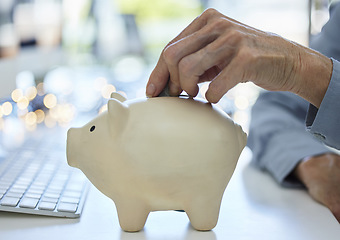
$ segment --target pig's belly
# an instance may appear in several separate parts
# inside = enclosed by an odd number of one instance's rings
[[[226,183],[223,188],[215,186],[211,186],[208,188],[203,188],[198,181],[195,186],[187,183],[182,183],[182,186],[177,188],[170,186],[165,186],[161,189],[148,189],[140,196],[146,204],[151,207],[151,211],[172,210],[185,210],[186,206],[190,206],[192,202],[194,202],[203,198],[205,199],[210,198],[214,201],[217,199],[221,199],[226,186]]]
[[[162,172],[154,169],[143,173],[141,172],[137,172],[133,175],[135,179],[135,183],[134,187],[135,197],[140,199],[150,205],[153,211],[162,210],[175,210],[182,209],[191,204],[189,203],[198,199],[209,197],[214,200],[222,198],[225,189],[235,168],[235,163],[234,163],[222,168],[218,166],[211,166],[204,171],[200,168],[198,173],[195,168],[178,170],[170,169],[167,171],[163,170]]]

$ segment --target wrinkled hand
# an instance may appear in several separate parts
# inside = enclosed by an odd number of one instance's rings
[[[310,195],[317,201],[329,208],[334,215],[340,224],[340,156],[333,154],[324,154],[319,156],[307,158],[299,164],[295,170],[295,175],[304,183],[307,188]]]
[[[158,62],[149,79],[146,90],[146,95],[150,97],[158,96],[169,80],[170,95],[178,95],[183,90],[192,96],[196,96],[198,92],[198,83],[211,81],[206,96],[207,100],[213,103],[218,102],[224,94],[238,83],[250,81],[268,90],[290,91],[298,94],[318,106],[322,101],[312,99],[315,94],[323,96],[328,86],[332,68],[331,60],[320,54],[276,35],[258,30],[243,24],[225,16],[213,9],[208,9],[198,17],[163,49]],[[304,89],[306,84],[305,79],[309,80],[309,89]],[[320,79],[325,79],[324,84],[318,83]]]

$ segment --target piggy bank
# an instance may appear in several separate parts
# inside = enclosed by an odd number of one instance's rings
[[[67,159],[70,166],[81,169],[87,177],[100,191],[113,200],[116,206],[119,222],[122,229],[129,232],[138,231],[143,228],[150,212],[168,210],[184,210],[195,230],[210,230],[216,226],[223,194],[236,166],[237,161],[242,150],[246,144],[246,134],[242,131],[241,127],[233,122],[226,113],[206,102],[190,98],[170,97],[163,97],[127,100],[117,93],[113,93],[108,103],[108,110],[97,117],[81,128],[69,128],[67,139]]]

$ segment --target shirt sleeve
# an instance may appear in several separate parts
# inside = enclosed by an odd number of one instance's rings
[[[297,96],[291,93],[285,92],[266,92],[261,94],[252,109],[248,141],[248,145],[251,149],[253,153],[253,158],[252,163],[258,167],[269,172],[277,181],[284,186],[291,187],[297,187],[304,186],[298,180],[292,177],[291,173],[299,162],[305,157],[323,154],[331,151],[319,141],[312,137],[305,129],[305,117],[308,106],[308,102]]]
[[[340,60],[340,33],[339,29],[340,17],[340,3],[335,3],[330,10],[330,19],[322,29],[321,33],[311,38],[310,47],[333,59],[333,72],[329,87],[319,109],[316,108],[301,98],[291,93],[283,92],[266,92],[261,95],[252,109],[251,120],[248,141],[248,146],[252,149],[253,155],[253,163],[257,166],[271,173],[276,180],[281,184],[285,186],[303,186],[300,182],[293,178],[291,174],[298,163],[305,157],[333,152],[321,142],[339,148],[340,146],[340,102],[340,63],[334,59]],[[307,129],[318,138],[315,138],[305,130],[305,120],[307,125]],[[310,106],[307,114],[308,105]]]
[[[308,111],[306,121],[307,130],[311,133],[317,138],[322,141],[326,144],[337,149],[340,149],[340,63],[332,58],[333,64],[333,70],[331,80],[325,95],[318,110],[314,105],[310,105]]]
[[[329,21],[325,24],[320,33],[314,36],[311,36],[310,43],[310,47],[331,58],[337,59],[339,62],[340,58],[340,5],[340,1],[330,8],[330,17]]]

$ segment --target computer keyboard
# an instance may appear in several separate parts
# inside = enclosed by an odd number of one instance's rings
[[[0,159],[0,211],[4,211],[63,217],[75,218],[80,217],[89,187],[89,182],[80,170],[68,166],[66,160],[65,147],[56,142],[57,137],[52,134],[45,134],[46,138],[38,138],[38,131],[34,138],[28,138],[23,145],[16,149],[9,151],[4,158]]]

